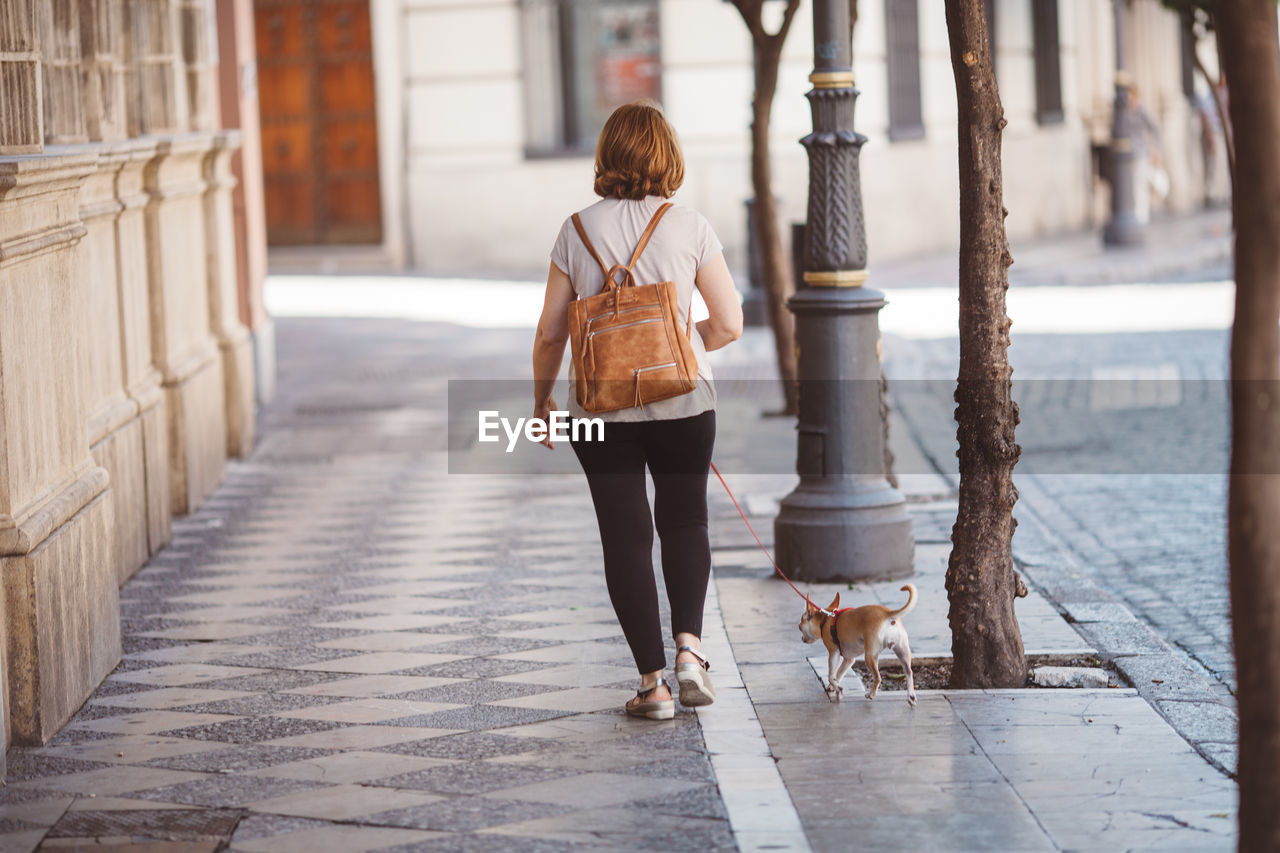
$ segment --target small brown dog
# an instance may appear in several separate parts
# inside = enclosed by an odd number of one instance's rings
[[[840,597],[839,592],[826,610],[818,608],[809,600],[799,624],[803,642],[810,644],[821,640],[829,652],[827,693],[838,701],[842,698],[843,690],[840,683],[859,653],[865,652],[865,662],[873,678],[873,683],[864,696],[872,700],[882,682],[876,660],[885,647],[892,651],[902,663],[906,674],[909,704],[915,705],[916,698],[908,637],[899,617],[910,611],[916,603],[917,591],[911,583],[900,588],[909,594],[908,603],[895,611],[877,603],[855,608],[839,609]]]

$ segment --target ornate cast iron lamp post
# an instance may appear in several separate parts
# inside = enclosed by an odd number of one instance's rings
[[[1136,192],[1147,192],[1147,187],[1135,187],[1135,162],[1134,135],[1136,122],[1133,110],[1136,105],[1131,104],[1130,76],[1127,71],[1125,43],[1127,24],[1127,0],[1113,0],[1115,40],[1115,97],[1113,113],[1112,138],[1107,153],[1109,160],[1108,169],[1111,192],[1111,215],[1104,227],[1103,236],[1104,244],[1117,246],[1138,245],[1145,241],[1145,226],[1138,219],[1135,212]]]
[[[884,435],[881,411],[878,312],[886,303],[882,293],[865,287],[866,248],[858,160],[864,137],[854,131],[854,105],[858,94],[853,84],[849,6],[847,0],[816,0],[814,7],[815,70],[809,77],[815,88],[808,93],[815,131],[801,140],[810,161],[808,216],[804,247],[804,284],[787,304],[795,316],[800,378],[797,468],[801,484],[784,499],[775,522],[776,553],[781,566],[796,579],[828,581],[908,575],[912,572],[913,544],[910,520],[902,494],[885,480]]]

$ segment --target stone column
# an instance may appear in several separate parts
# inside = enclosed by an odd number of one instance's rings
[[[208,266],[208,293],[211,328],[221,353],[225,392],[228,456],[247,457],[254,445],[255,417],[254,365],[252,342],[248,329],[239,321],[235,223],[232,207],[232,193],[236,182],[231,170],[232,157],[239,148],[239,136],[233,130],[215,134],[213,147],[205,161],[205,176],[208,186],[205,196],[205,212]]]
[[[225,465],[227,444],[222,363],[217,342],[211,332],[207,274],[204,265],[208,255],[205,220],[205,161],[212,147],[212,137],[204,133],[159,139],[155,156],[144,169],[147,195],[146,222],[151,345],[154,362],[161,371],[166,407],[169,459],[170,506],[175,515],[187,514],[197,508],[221,480]]]
[[[266,274],[267,256],[264,183],[263,179],[253,2],[249,0],[226,0],[218,4],[219,93],[222,127],[240,130],[241,146],[232,159],[232,170],[237,182],[232,192],[237,250],[237,269],[240,320],[249,329],[253,340],[255,368],[255,388],[258,402],[267,403],[274,394],[276,370],[274,325],[263,304],[263,284]]]
[[[62,155],[0,159],[0,371],[0,576],[3,580],[8,718],[15,743],[42,744],[68,719],[118,661],[121,651],[116,576],[111,566],[113,522],[107,472],[91,458],[86,428],[86,382],[88,351],[82,334],[88,319],[77,245],[87,232],[79,217],[81,184],[96,170],[97,154],[81,152]]]
[[[155,141],[136,140],[94,147],[99,154],[98,170],[87,179],[81,198],[81,217],[88,231],[78,247],[89,319],[83,333],[89,356],[85,366],[89,408],[88,437],[94,460],[109,473],[114,517],[114,551],[111,563],[121,584],[137,571],[169,537],[168,465],[159,374],[151,364],[146,296],[146,248],[142,209],[147,197],[140,193],[142,167],[154,153]]]

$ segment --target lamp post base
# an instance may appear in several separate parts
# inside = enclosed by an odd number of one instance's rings
[[[1103,232],[1103,243],[1108,246],[1137,246],[1145,243],[1145,228],[1133,213],[1115,215],[1105,224]]]
[[[903,495],[884,480],[849,484],[802,483],[782,501],[779,515],[775,520],[775,548],[778,561],[795,581],[844,582],[906,577],[913,573],[914,544],[910,518]]]

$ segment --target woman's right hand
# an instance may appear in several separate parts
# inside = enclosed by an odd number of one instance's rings
[[[556,404],[553,397],[549,396],[540,401],[535,401],[534,410],[534,418],[540,420],[544,423],[549,424],[551,419],[551,412],[556,411]],[[549,449],[553,450],[555,449],[548,429],[548,434],[539,443],[544,445]]]

